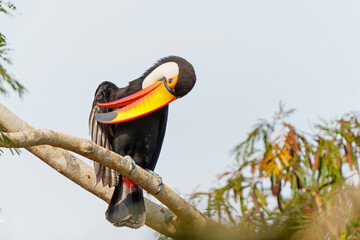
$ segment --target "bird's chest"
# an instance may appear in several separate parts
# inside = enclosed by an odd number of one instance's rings
[[[116,125],[114,131],[113,150],[121,155],[128,155],[132,157],[137,164],[145,168],[150,164],[156,151],[156,147],[159,131],[159,123],[155,120],[151,118],[147,117],[143,117],[132,121]]]

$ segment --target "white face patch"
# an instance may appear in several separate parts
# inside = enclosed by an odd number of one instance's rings
[[[166,77],[166,79],[169,79],[179,74],[179,68],[177,63],[173,62],[169,62],[162,64],[152,71],[144,80],[142,84],[142,87],[143,89],[149,86],[154,83],[160,79],[164,77]]]

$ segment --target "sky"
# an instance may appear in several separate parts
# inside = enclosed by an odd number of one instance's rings
[[[186,198],[196,190],[205,191],[216,183],[216,175],[229,169],[234,160],[231,149],[245,138],[258,119],[270,119],[281,101],[289,108],[298,109],[290,119],[291,123],[303,130],[313,131],[312,125],[323,119],[331,119],[347,112],[359,110],[360,68],[360,1],[310,0],[297,1],[279,0],[237,1],[165,0],[114,1],[70,0],[27,1],[15,0],[18,11],[11,16],[0,15],[0,32],[6,35],[14,65],[7,68],[29,91],[21,100],[14,93],[9,97],[0,96],[0,102],[35,128],[47,128],[88,139],[88,118],[95,90],[102,81],[111,81],[121,87],[140,76],[160,58],[171,55],[182,56],[194,65],[198,81],[189,95],[170,104],[167,130],[161,154],[155,170],[167,185]],[[13,156],[7,152],[0,157],[0,239],[16,240],[21,239],[67,239],[71,240],[109,238],[154,239],[154,231],[146,226],[138,230],[114,227],[105,220],[106,203],[76,185],[24,150],[20,156]]]

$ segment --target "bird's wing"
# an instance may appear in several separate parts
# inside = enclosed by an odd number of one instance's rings
[[[107,149],[112,150],[113,127],[114,126],[100,123],[95,119],[95,113],[98,112],[104,113],[110,111],[109,109],[105,108],[101,108],[95,103],[100,102],[106,102],[111,101],[111,97],[114,93],[118,89],[116,85],[110,82],[104,82],[99,85],[96,91],[91,111],[89,118],[89,130],[92,141],[97,144]],[[96,176],[96,185],[102,180],[104,186],[108,185],[110,187],[116,186],[119,181],[119,176],[115,171],[100,164],[94,161],[94,168]]]

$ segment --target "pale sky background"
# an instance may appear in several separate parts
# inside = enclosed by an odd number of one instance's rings
[[[287,107],[298,109],[290,121],[300,128],[311,132],[310,125],[322,118],[329,119],[352,110],[359,110],[360,68],[360,1],[306,0],[300,1],[278,0],[240,1],[161,0],[123,1],[106,1],[74,0],[14,1],[19,13],[13,17],[0,15],[0,32],[5,34],[10,45],[14,50],[11,54],[14,64],[8,68],[29,90],[22,101],[14,94],[6,98],[0,95],[0,102],[34,127],[52,129],[88,139],[88,117],[95,89],[104,80],[112,81],[119,86],[126,86],[128,82],[138,77],[160,58],[170,55],[178,55],[184,57],[194,65],[198,80],[192,92],[181,100],[171,103],[166,136],[156,170],[163,178],[164,182],[185,196],[197,189],[206,190],[214,184],[216,174],[226,170],[234,160],[229,151],[245,137],[259,118],[270,119],[282,100]],[[0,157],[0,239],[12,240],[79,239],[95,240],[102,239],[154,239],[154,231],[145,226],[139,230],[114,227],[105,220],[106,203],[74,184],[39,160],[24,151],[20,157],[6,153]]]

